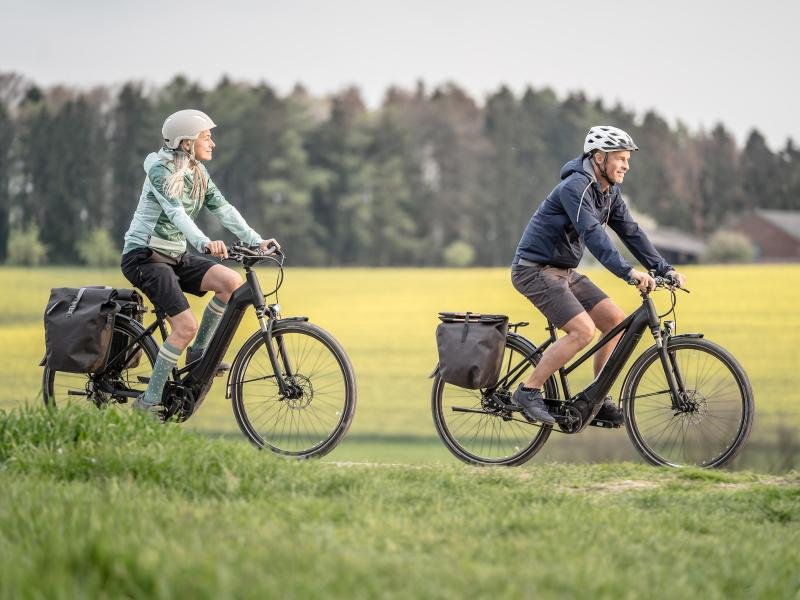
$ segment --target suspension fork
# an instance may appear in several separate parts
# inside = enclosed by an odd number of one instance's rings
[[[668,348],[670,336],[669,328],[666,328],[662,336],[659,317],[653,303],[649,296],[644,300],[648,316],[648,324],[654,339],[670,393],[673,410],[680,410],[685,404],[685,383],[674,354],[669,352]]]
[[[276,380],[281,396],[288,396],[290,392],[285,380],[293,376],[293,370],[287,354],[282,335],[276,338],[278,349],[277,354],[273,345],[273,330],[274,324],[279,317],[277,305],[270,305],[264,310],[258,310],[258,318],[267,352]],[[283,364],[284,370],[282,371],[280,363],[277,356],[280,355],[280,360]]]

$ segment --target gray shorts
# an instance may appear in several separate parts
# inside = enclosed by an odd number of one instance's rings
[[[567,322],[582,312],[587,312],[608,296],[586,276],[578,273],[573,269],[564,269],[547,265],[525,266],[517,264],[512,267],[511,281],[515,288],[533,303],[535,307],[543,313],[547,319],[558,328],[562,328]]]

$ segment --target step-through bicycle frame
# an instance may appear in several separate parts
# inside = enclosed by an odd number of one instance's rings
[[[591,347],[570,364],[559,369],[558,374],[564,397],[568,402],[582,397],[590,404],[601,402],[608,394],[640,340],[646,329],[650,329],[656,344],[669,388],[673,409],[680,410],[685,400],[685,385],[678,365],[674,357],[667,350],[667,342],[671,334],[670,328],[666,328],[662,336],[660,317],[648,292],[642,292],[642,305],[635,310]],[[588,386],[573,396],[568,381],[568,375],[577,368],[620,333],[624,332],[614,350],[599,374]],[[510,389],[522,376],[524,372],[530,365],[530,360],[544,353],[546,349],[558,339],[556,327],[548,321],[549,338],[540,346],[536,346],[532,341],[517,333],[511,332],[508,336],[516,336],[533,346],[534,350],[526,355],[501,378],[494,387],[487,390],[487,394],[491,394],[498,388]],[[684,337],[702,337],[702,334],[684,334]]]
[[[197,360],[179,369],[173,368],[172,381],[190,389],[196,400],[203,400],[197,395],[212,382],[218,365],[227,351],[237,331],[246,310],[251,306],[255,309],[279,391],[284,397],[291,397],[295,390],[290,389],[285,381],[294,375],[281,337],[277,338],[278,353],[272,343],[272,330],[276,322],[293,321],[308,321],[307,317],[279,318],[279,308],[277,304],[266,305],[262,289],[253,267],[258,261],[251,264],[243,263],[247,280],[233,292],[217,327],[203,355]],[[156,311],[156,320],[141,331],[137,337],[130,339],[128,345],[114,356],[109,358],[104,368],[93,375],[100,378],[126,356],[134,348],[146,338],[151,338],[157,328],[164,340],[168,335],[164,314]],[[115,389],[109,391],[119,396],[135,397],[141,392]],[[118,314],[116,318],[127,319],[134,329],[141,328],[140,324],[127,316]],[[264,257],[281,266],[279,260],[269,257]],[[230,382],[228,382],[226,396],[230,396]],[[283,365],[282,369],[278,361],[279,355]]]

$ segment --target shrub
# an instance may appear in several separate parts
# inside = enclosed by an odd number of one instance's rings
[[[76,243],[76,248],[79,256],[83,263],[91,267],[106,267],[118,265],[120,258],[120,253],[107,230],[102,229],[95,229]]]
[[[35,266],[43,264],[47,257],[47,251],[44,245],[39,238],[39,227],[32,223],[27,229],[15,228],[10,231],[7,248],[7,264],[21,266]]]
[[[453,267],[466,267],[472,264],[475,258],[475,250],[471,245],[465,242],[459,240],[452,243],[445,248],[443,255],[446,266]]]
[[[732,231],[718,231],[708,241],[703,259],[708,263],[736,263],[753,262],[756,253],[755,249],[749,239],[741,233]]]

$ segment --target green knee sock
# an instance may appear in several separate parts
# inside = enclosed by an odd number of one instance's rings
[[[165,341],[159,351],[143,400],[145,404],[153,405],[160,402],[164,386],[173,368],[176,365],[182,351]]]
[[[223,303],[215,296],[208,304],[203,314],[194,343],[191,347],[192,352],[202,352],[206,347],[218,325],[228,303]]]

